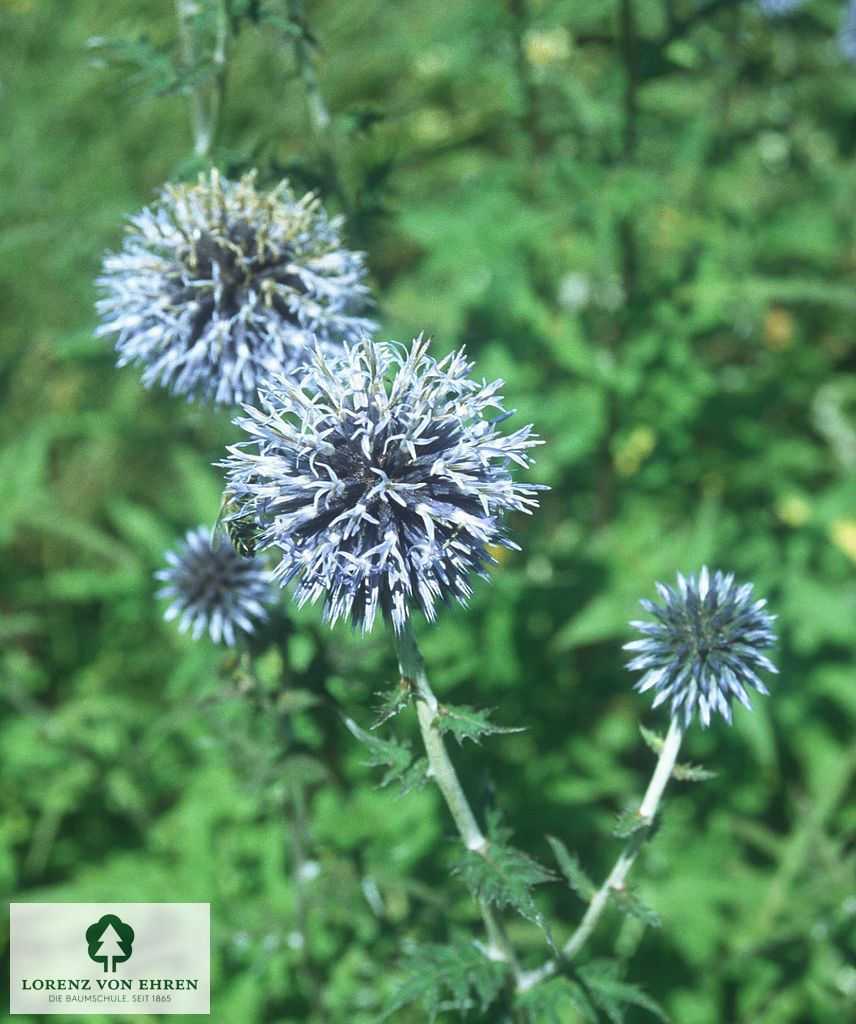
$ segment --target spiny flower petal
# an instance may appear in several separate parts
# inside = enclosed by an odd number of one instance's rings
[[[329,220],[314,195],[296,198],[285,181],[268,193],[256,190],[253,173],[235,183],[224,180],[215,170],[195,184],[166,185],[153,205],[132,218],[121,252],[107,255],[98,283],[103,295],[96,306],[102,321],[98,334],[115,335],[119,366],[132,363],[143,367],[143,383],[168,385],[173,392],[225,404],[254,401],[259,384],[274,372],[286,373],[310,356],[316,343],[334,346],[375,326],[354,314],[367,302],[363,255],[343,249],[340,238],[341,219]]]
[[[190,630],[194,639],[199,639],[206,630],[214,641],[234,645],[237,631],[252,633],[256,622],[264,620],[267,614],[264,605],[271,602],[275,594],[270,574],[258,559],[241,557],[228,542],[212,541],[208,532],[203,526],[188,532],[184,541],[166,556],[168,567],[155,574],[165,584],[158,592],[158,597],[171,600],[164,617],[168,622],[178,618],[181,632]]]
[[[677,589],[656,583],[662,606],[643,599],[642,606],[656,621],[632,621],[631,626],[644,635],[643,639],[630,641],[623,648],[636,654],[626,667],[644,673],[634,687],[640,692],[655,691],[654,708],[670,700],[671,715],[681,717],[686,728],[697,713],[704,728],[709,725],[712,713],[719,713],[730,723],[733,698],[750,708],[747,686],[765,695],[768,691],[754,669],[777,670],[763,652],[775,644],[776,637],[772,627],[774,619],[765,609],[766,601],[752,599],[752,584],[735,585],[734,576],[717,571],[712,576],[705,566],[697,577],[677,575]]]
[[[278,376],[260,391],[260,408],[245,406],[245,416],[234,421],[252,438],[229,449],[227,489],[241,516],[258,522],[258,547],[278,549],[281,559],[273,573],[282,585],[298,578],[295,599],[301,604],[324,599],[327,620],[346,618],[365,631],[372,628],[378,609],[401,632],[414,605],[433,621],[436,600],[465,602],[471,594],[471,576],[484,576],[492,563],[489,545],[513,546],[500,521],[505,510],[532,511],[538,487],[514,484],[511,465],[530,466],[529,449],[538,443],[527,426],[505,436],[497,427],[506,417],[498,392],[503,382],[478,382],[470,377],[472,366],[461,351],[437,361],[428,354],[428,342],[420,336],[410,348],[363,338],[332,360],[318,350],[312,362],[289,377]]]

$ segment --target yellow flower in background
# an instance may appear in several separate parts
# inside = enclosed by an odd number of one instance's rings
[[[454,119],[448,111],[438,107],[432,107],[419,110],[411,124],[412,135],[421,142],[433,145],[447,140],[454,134]]]
[[[829,527],[828,533],[833,544],[841,550],[850,561],[856,564],[856,520],[850,519],[835,520]]]
[[[763,340],[766,347],[772,352],[783,352],[793,345],[795,324],[793,316],[788,310],[781,307],[773,307],[766,312],[763,328]]]
[[[809,503],[803,498],[797,495],[792,494],[786,496],[779,501],[776,507],[776,515],[784,523],[792,527],[798,527],[803,525],[808,521],[811,509]]]
[[[510,553],[507,548],[497,545],[488,545],[487,548],[488,553],[498,564],[502,564],[508,561]]]
[[[655,450],[657,438],[656,434],[650,426],[642,425],[635,428],[627,438],[614,453],[613,460],[615,468],[619,475],[627,477],[634,475],[640,468],[642,464],[651,454]]]
[[[680,209],[670,205],[664,205],[657,211],[655,223],[651,241],[654,248],[663,252],[670,252],[679,249],[687,238],[689,221],[687,217]]]
[[[560,25],[550,29],[533,29],[527,32],[523,41],[523,48],[527,61],[534,66],[543,67],[554,64],[566,59],[570,56],[572,47],[572,39],[570,33]]]

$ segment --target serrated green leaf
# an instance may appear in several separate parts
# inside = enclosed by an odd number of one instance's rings
[[[638,808],[629,808],[622,811],[617,815],[615,823],[612,830],[613,835],[617,837],[626,838],[631,836],[641,831],[651,828],[651,822],[639,814]]]
[[[437,725],[441,732],[451,734],[461,745],[466,738],[478,744],[482,735],[512,733],[524,731],[522,727],[503,727],[495,725],[488,720],[493,709],[480,710],[469,706],[461,706],[441,705],[437,720]]]
[[[665,742],[664,738],[652,730],[640,725],[639,728],[643,739],[648,747],[658,756],[661,752]]]
[[[382,695],[382,699],[376,710],[377,718],[371,727],[373,731],[390,718],[398,714],[409,704],[412,697],[412,688],[404,680],[400,680],[397,686],[387,693]]]
[[[414,762],[410,746],[395,740],[385,740],[376,735],[361,728],[352,719],[346,718],[345,723],[350,732],[369,750],[370,759],[364,763],[368,766],[379,766],[387,768],[378,787],[383,787],[395,781],[399,781],[403,792],[408,792],[422,784],[426,777],[427,760],[420,758]]]
[[[381,784],[383,786],[396,779],[399,784],[401,794],[404,795],[424,785],[427,781],[429,764],[426,757],[418,757],[400,776],[389,778],[388,772]]]
[[[499,908],[510,906],[527,919],[539,926],[544,932],[550,944],[554,945],[549,927],[533,900],[532,887],[554,879],[555,875],[528,855],[507,842],[508,831],[500,825],[497,815],[492,815],[488,823],[489,843],[483,852],[467,850],[452,872],[461,877],[475,898],[483,900]]]
[[[696,782],[707,781],[718,776],[718,772],[694,765],[690,763],[683,764],[677,763],[674,768],[672,774],[675,779],[681,781]]]
[[[462,1011],[477,1007],[483,1015],[502,992],[507,976],[506,964],[489,959],[472,941],[459,940],[447,945],[430,943],[422,944],[411,952],[404,967],[404,980],[385,1008],[380,1019],[385,1021],[407,1004],[419,1001],[427,1012],[429,1021],[433,1021],[442,1009],[454,1009]]]
[[[638,895],[632,887],[626,886],[621,889],[611,889],[610,894],[611,901],[624,914],[638,919],[655,928],[661,927],[661,922],[656,912],[643,900]]]
[[[277,29],[285,35],[298,38],[302,36],[303,32],[299,25],[290,20],[286,17],[277,14],[271,11],[264,10],[261,14],[259,20]]]
[[[672,775],[677,781],[706,781],[717,776],[717,773],[688,763],[683,765],[679,763],[673,768]],[[640,725],[640,732],[647,746],[658,756],[662,751],[665,740],[659,734]]]
[[[175,83],[177,72],[171,56],[167,51],[156,48],[145,35],[135,39],[94,37],[87,42],[92,55],[90,62],[93,66],[110,68],[127,72],[129,86],[149,81],[150,85],[150,95],[158,95]]]
[[[562,841],[555,837],[547,835],[547,839],[552,849],[560,868],[570,887],[576,893],[586,902],[590,900],[596,891],[596,887],[582,868],[576,855],[570,852]]]
[[[648,1011],[665,1024],[670,1024],[669,1018],[658,1004],[640,988],[621,979],[622,965],[615,961],[597,960],[585,965],[578,970],[578,975],[596,1006],[604,1012],[612,1024],[623,1024],[626,1005],[637,1006]]]
[[[523,1014],[527,1024],[567,1024],[569,1017],[569,1011],[575,1011],[585,1024],[597,1024],[598,1019],[596,1011],[583,988],[577,983],[566,977],[556,977],[541,983],[516,998],[516,1006]]]

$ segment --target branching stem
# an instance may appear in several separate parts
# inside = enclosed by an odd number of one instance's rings
[[[484,857],[488,856],[489,843],[478,823],[467,799],[450,758],[438,724],[440,705],[428,681],[424,661],[408,622],[401,633],[394,636],[402,680],[415,690],[418,721],[429,764],[430,773],[442,794],[466,848]],[[520,967],[502,922],[494,908],[484,900],[480,900],[480,909],[489,937],[489,953],[492,958],[507,963],[512,971],[515,981],[519,983]]]
[[[204,82],[194,81],[189,87],[190,119],[195,157],[205,158],[209,156],[216,137],[219,118],[224,102],[228,64],[228,48],[231,13],[231,0],[220,0],[221,5],[219,10],[213,49],[210,59],[214,66],[214,87],[209,89]],[[197,49],[197,34],[194,21],[198,13],[198,0],[175,0],[179,57],[185,70],[195,70],[200,58]]]
[[[322,94],[313,57],[313,42],[304,12],[302,0],[287,0],[288,17],[294,27],[294,50],[296,66],[304,89],[306,106],[318,156],[327,179],[328,190],[335,193],[344,212],[348,212],[349,202],[339,170],[336,157],[334,136],[331,131],[332,117]]]
[[[627,876],[647,836],[648,828],[653,822],[667,783],[672,774],[683,737],[683,732],[677,720],[673,717],[655,768],[638,812],[644,826],[631,835],[607,878],[591,899],[581,922],[562,948],[562,960],[567,961],[572,959],[584,945],[594,930],[609,901],[611,894],[622,890]],[[555,974],[561,965],[555,959],[547,962],[540,967],[523,975],[519,983],[519,991],[526,991]]]
[[[312,57],[312,51],[307,32],[304,16],[302,0],[287,0],[288,15],[296,30],[294,41],[295,57],[306,94],[306,101],[312,127],[319,140],[324,140],[330,124],[331,118],[321,93],[315,68]]]

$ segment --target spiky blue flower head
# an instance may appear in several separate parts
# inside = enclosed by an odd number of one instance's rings
[[[309,357],[316,343],[336,345],[375,326],[355,314],[365,305],[368,293],[362,255],[343,248],[340,237],[341,219],[328,219],[317,198],[309,194],[297,199],[285,181],[269,192],[257,191],[252,172],[237,182],[224,181],[215,170],[195,184],[166,185],[154,203],[132,218],[121,251],[107,256],[98,282],[102,295],[96,306],[102,321],[98,335],[115,335],[119,366],[131,363],[142,366],[145,385],[159,383],[180,394],[226,405],[254,400],[259,383],[273,373],[286,373]]]
[[[670,700],[672,717],[682,717],[685,728],[697,712],[703,727],[709,726],[712,713],[719,712],[730,724],[732,699],[736,697],[746,708],[751,708],[746,688],[753,688],[763,694],[769,693],[754,669],[761,668],[775,673],[777,669],[762,652],[774,645],[773,617],[765,609],[766,601],[753,599],[753,584],[736,585],[733,574],[709,573],[705,566],[697,577],[693,574],[686,578],[677,573],[677,589],[657,583],[662,605],[644,599],[641,603],[655,620],[630,622],[645,637],[626,644],[624,649],[639,653],[627,665],[631,670],[645,672],[634,688],[642,692],[655,690],[654,708]]]
[[[155,577],[164,583],[157,596],[171,601],[164,616],[167,621],[178,619],[181,632],[190,630],[194,639],[199,639],[206,630],[214,641],[234,646],[237,632],[252,633],[256,623],[266,618],[265,604],[270,603],[276,592],[269,573],[259,559],[241,557],[228,542],[212,541],[209,531],[200,527],[189,531],[176,549],[167,553],[168,568],[158,571]]]
[[[238,505],[237,515],[258,522],[257,546],[277,549],[281,558],[273,573],[283,586],[297,577],[295,596],[300,605],[323,597],[326,620],[350,619],[361,630],[371,630],[378,610],[401,633],[415,605],[433,621],[436,601],[465,603],[471,595],[471,576],[486,576],[493,559],[488,549],[495,544],[515,549],[500,520],[506,510],[532,511],[538,487],[515,484],[510,471],[513,463],[525,468],[532,463],[527,450],[539,443],[528,425],[506,436],[498,427],[506,417],[499,392],[503,382],[471,379],[472,365],[461,350],[437,362],[429,353],[429,343],[420,336],[410,347],[363,338],[330,360],[318,349],[312,362],[289,377],[278,377],[260,391],[260,408],[245,406],[246,416],[234,421],[253,438],[229,449],[227,489]]]

